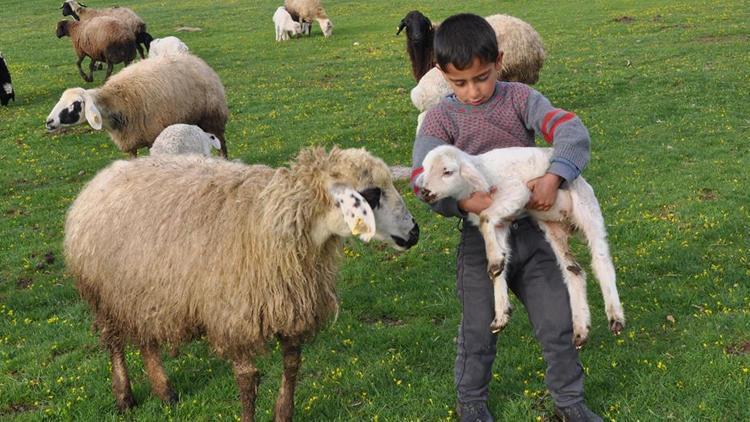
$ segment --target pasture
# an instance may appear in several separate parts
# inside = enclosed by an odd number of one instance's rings
[[[406,12],[417,8],[436,22],[457,12],[508,13],[531,23],[544,38],[547,59],[536,87],[557,106],[578,113],[592,135],[592,159],[583,176],[595,187],[605,217],[627,321],[625,332],[617,338],[608,332],[599,289],[588,272],[592,322],[591,339],[582,351],[588,405],[607,420],[750,420],[750,225],[748,132],[750,128],[750,1],[640,0],[547,2],[404,0],[324,0],[335,29],[326,40],[315,23],[312,37],[275,43],[272,14],[281,1],[178,1],[132,0],[119,2],[140,14],[154,37],[176,35],[218,72],[225,86],[230,115],[226,133],[229,157],[247,162],[281,166],[307,145],[364,147],[393,165],[409,165],[417,113],[407,96],[413,85],[403,34],[395,37],[396,27]],[[152,395],[136,348],[129,349],[128,360],[137,406],[125,416],[116,413],[110,387],[109,360],[91,329],[91,316],[64,270],[62,242],[65,212],[84,184],[111,161],[125,158],[105,133],[82,125],[51,136],[44,131],[45,118],[65,88],[99,86],[105,72],[96,72],[91,85],[79,78],[70,39],[54,37],[59,1],[4,1],[0,46],[12,74],[17,101],[0,108],[0,420],[235,420],[241,409],[230,364],[217,358],[204,342],[194,342],[163,361],[181,400],[171,408]],[[434,215],[412,195],[406,181],[397,184],[421,227],[421,243],[403,254],[380,245],[347,240],[338,286],[340,310],[339,318],[303,349],[303,362],[295,399],[296,419],[315,421],[390,420],[450,420],[455,418],[453,376],[454,344],[460,313],[454,282],[457,222]],[[500,337],[490,392],[490,409],[498,420],[552,420],[554,407],[543,383],[545,366],[522,306],[514,299],[515,313]],[[257,361],[263,375],[257,405],[258,420],[270,420],[281,374],[279,350]],[[578,259],[589,270],[584,246],[577,244]],[[182,26],[199,27],[199,32],[174,32]],[[89,7],[112,5],[96,0]]]

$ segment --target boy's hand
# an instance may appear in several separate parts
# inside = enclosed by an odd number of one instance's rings
[[[493,186],[490,190],[490,192],[479,192],[481,191],[474,192],[467,198],[458,201],[458,205],[461,210],[468,213],[479,214],[490,206],[492,202],[492,194],[496,192],[496,187]]]
[[[532,194],[530,199],[526,206],[526,208],[542,211],[548,211],[555,202],[558,189],[562,181],[561,177],[552,173],[546,173],[545,175],[531,180],[527,183],[527,187],[531,190]]]

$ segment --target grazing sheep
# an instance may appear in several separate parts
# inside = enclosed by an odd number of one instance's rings
[[[386,164],[363,149],[332,150],[329,154],[320,148],[303,149],[289,167],[275,169],[191,155],[162,156],[115,162],[97,174],[73,203],[66,217],[64,247],[67,267],[83,299],[89,304],[103,344],[109,351],[112,364],[112,390],[120,411],[135,405],[125,362],[125,345],[131,343],[139,346],[153,392],[164,401],[173,402],[177,397],[161,364],[160,345],[177,345],[203,336],[218,355],[232,361],[243,409],[242,420],[253,420],[259,375],[253,359],[267,350],[268,343],[278,339],[283,355],[284,371],[274,412],[276,420],[292,420],[294,408],[294,391],[301,360],[301,345],[322,329],[338,309],[335,283],[344,238],[354,235],[366,241],[375,237],[402,251],[417,243],[419,230],[392,181]]]
[[[215,135],[205,132],[199,127],[194,125],[180,124],[174,124],[166,128],[161,132],[152,145],[149,151],[150,155],[171,154],[199,154],[205,156],[211,156],[211,149],[221,149],[221,144]],[[151,49],[150,54],[155,50]]]
[[[66,0],[60,8],[63,16],[71,16],[77,20],[84,21],[101,16],[108,16],[122,21],[134,34],[137,42],[136,47],[142,59],[145,57],[141,43],[148,51],[153,37],[147,32],[146,23],[134,12],[130,8],[116,6],[109,8],[99,9],[89,8],[81,4],[74,0]]]
[[[149,53],[149,57],[154,57],[167,54],[180,54],[189,52],[188,46],[178,38],[173,36],[167,36],[167,37],[155,39],[151,41]]]
[[[87,121],[94,130],[105,129],[119,149],[136,157],[138,148],[150,146],[165,127],[178,123],[195,124],[205,131],[215,134],[221,142],[221,155],[226,158],[225,126],[229,113],[226,103],[224,88],[217,74],[202,59],[190,54],[178,54],[153,57],[142,60],[122,70],[101,87],[93,89],[72,88],[65,91],[50,113],[46,122],[47,130],[51,132]]]
[[[105,81],[110,77],[114,64],[123,63],[126,67],[135,59],[136,53],[135,35],[120,21],[110,17],[102,16],[83,22],[79,21],[63,20],[58,22],[56,33],[58,39],[69,35],[78,59],[76,64],[82,78],[87,82],[93,82],[93,74],[97,61],[108,63]],[[82,62],[86,57],[90,57],[89,74],[87,77],[81,66]]]
[[[8,68],[2,53],[0,53],[0,102],[3,106],[7,106],[7,105],[11,99],[15,102],[15,93],[12,84],[11,76]]]
[[[478,226],[485,241],[488,261],[488,274],[493,281],[495,302],[495,317],[490,327],[495,333],[505,327],[511,314],[507,288],[505,264],[511,260],[508,238],[510,222],[525,211],[538,221],[555,253],[570,297],[575,345],[580,347],[587,341],[590,324],[589,308],[586,299],[585,275],[571,253],[568,244],[569,235],[574,231],[584,234],[591,251],[592,267],[601,287],[610,330],[618,335],[624,327],[625,321],[615,282],[615,272],[607,241],[604,220],[592,187],[580,176],[572,181],[568,189],[559,191],[556,203],[549,211],[524,210],[531,195],[527,182],[544,174],[549,167],[554,148],[517,147],[497,149],[475,156],[466,153],[451,144],[432,149],[423,160],[423,172],[415,177],[415,187],[426,202],[431,203],[450,196],[460,201],[477,191],[488,192],[495,186],[492,205],[479,215],[469,214],[469,221]]]
[[[307,35],[311,35],[311,24],[313,20],[317,21],[325,37],[332,36],[333,25],[327,15],[325,10],[322,5],[320,0],[284,0],[284,6],[294,21],[299,22],[302,26],[302,32]]]
[[[274,14],[272,19],[275,26],[275,41],[281,41],[288,40],[291,35],[299,35],[302,31],[301,24],[293,20],[288,11],[283,7],[278,7]]]

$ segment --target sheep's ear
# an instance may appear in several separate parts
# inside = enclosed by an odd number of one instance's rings
[[[329,190],[336,205],[339,209],[344,219],[352,234],[367,242],[373,237],[376,231],[374,213],[372,209],[362,195],[353,189],[349,187],[341,185],[335,185]]]
[[[480,172],[476,168],[474,165],[465,161],[461,163],[459,172],[462,177],[472,186],[474,191],[488,192],[490,188],[489,184],[487,182]]]
[[[93,129],[97,130],[101,130],[103,125],[102,121],[102,117],[100,112],[97,107],[92,96],[88,93],[84,93],[85,111],[85,116],[89,124]]]

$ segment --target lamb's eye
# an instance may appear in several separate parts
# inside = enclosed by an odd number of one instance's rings
[[[454,171],[450,170],[444,170],[443,173],[443,177],[448,177],[452,175],[453,175]]]

